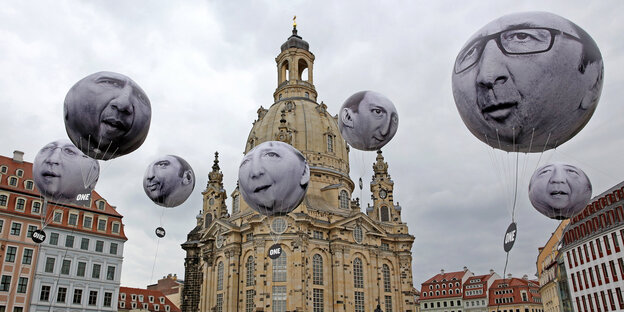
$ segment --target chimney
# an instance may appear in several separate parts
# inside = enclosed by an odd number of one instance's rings
[[[173,280],[176,281],[177,281],[177,274],[174,274],[173,276]]]
[[[508,273],[507,276],[508,278],[512,278],[512,274],[510,273]]]
[[[444,275],[444,269],[441,269],[441,275]]]
[[[464,266],[463,269],[464,272],[467,272],[468,270],[467,266]]]
[[[524,274],[522,278],[524,279],[522,280],[528,280],[528,275],[526,274]]]
[[[492,269],[489,270],[490,274],[494,274],[494,270]]]
[[[17,150],[15,150],[14,153],[13,157],[13,161],[20,163],[23,163],[23,160],[24,152]]]

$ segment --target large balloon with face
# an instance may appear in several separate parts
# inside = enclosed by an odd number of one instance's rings
[[[380,149],[390,141],[396,133],[398,126],[398,114],[396,108],[390,100],[382,94],[372,91],[360,91],[349,97],[342,106],[339,113],[338,125],[341,133],[346,142],[355,148],[360,150],[369,151]]]
[[[71,88],[66,96],[64,104],[64,116],[66,130],[71,141],[86,154],[95,159],[107,160],[130,153],[140,147],[148,134],[151,118],[151,104],[143,90],[130,78],[120,74],[111,72],[99,72],[88,76],[79,81]]]
[[[463,121],[471,132],[482,141],[495,148],[510,152],[539,152],[556,147],[567,141],[582,129],[592,116],[600,97],[603,80],[603,65],[601,53],[593,39],[581,28],[565,18],[546,12],[528,12],[504,16],[489,23],[472,36],[462,48],[455,61],[452,82],[453,93],[457,108]]]
[[[239,169],[239,189],[244,199],[249,205],[253,209],[264,215],[283,215],[295,209],[302,201],[306,193],[310,177],[309,167],[303,155],[289,144],[277,141],[269,141],[261,144],[252,149],[244,156]]]
[[[538,168],[531,178],[529,186],[529,199],[536,210],[550,218],[561,220],[569,218],[581,212],[586,206],[591,198],[592,190],[592,186],[587,176],[583,171],[576,167],[571,165],[560,163],[553,163]]]
[[[43,195],[50,200],[58,202],[78,204],[82,204],[83,198],[87,200],[88,206],[91,192],[94,189],[99,177],[99,165],[97,161],[85,155],[73,144],[68,140],[57,140],[46,145],[37,153],[33,165],[33,178],[36,186]]]
[[[161,206],[168,207],[180,206],[190,195],[194,189],[195,181],[195,177],[194,172],[190,165],[181,157],[173,155],[166,155],[156,159],[148,166],[143,179],[143,188],[148,197],[155,203]]]

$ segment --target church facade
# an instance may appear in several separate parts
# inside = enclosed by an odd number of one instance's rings
[[[267,109],[260,107],[245,146],[245,153],[264,141],[282,141],[292,145],[305,156],[310,167],[310,180],[305,198],[297,208],[287,215],[268,217],[257,213],[246,204],[237,188],[227,196],[217,154],[203,196],[203,207],[197,218],[197,224],[181,247],[186,251],[185,266],[185,284],[182,295],[182,312],[199,311],[373,311],[379,305],[383,311],[415,311],[412,280],[411,253],[414,236],[409,234],[407,225],[401,221],[401,207],[394,202],[393,191],[394,183],[388,173],[388,166],[379,150],[373,168],[374,175],[370,186],[373,204],[362,212],[358,199],[350,199],[356,186],[349,176],[349,148],[339,132],[336,116],[331,116],[325,104],[316,102],[317,94],[313,81],[313,65],[315,57],[309,50],[309,44],[300,37],[295,26],[292,34],[281,47],[281,53],[276,57],[278,85],[274,93],[274,103]],[[274,260],[269,257],[268,250],[276,243],[282,247],[282,254]]]

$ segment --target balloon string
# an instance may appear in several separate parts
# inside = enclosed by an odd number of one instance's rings
[[[157,242],[156,251],[154,257],[152,269],[150,279],[150,284],[152,284],[154,272],[155,271],[155,267],[158,253],[159,247],[160,238],[157,237]]]

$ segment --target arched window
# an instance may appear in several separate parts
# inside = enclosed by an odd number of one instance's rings
[[[453,289],[450,289],[449,292],[449,294],[453,294]]]
[[[384,291],[387,292],[391,292],[391,291],[390,270],[388,265],[387,264],[383,264],[382,271],[383,279]]]
[[[343,190],[341,190],[339,195],[340,207],[342,209],[348,209],[349,207],[349,200],[347,191]]]
[[[327,151],[331,153],[333,153],[334,149],[333,148],[333,136],[330,134],[328,134],[327,137]]]
[[[313,284],[316,285],[323,285],[323,261],[322,257],[318,254],[313,255]]]
[[[359,258],[355,258],[353,262],[353,268],[354,284],[354,288],[364,288],[363,281],[363,269],[362,262]]]
[[[272,261],[273,263],[273,282],[284,282],[286,281],[287,269],[287,257],[286,253],[282,249],[282,252],[280,256]]]
[[[251,286],[255,285],[255,262],[253,256],[249,256],[246,263],[246,268],[247,272],[246,279],[246,286]]]
[[[442,295],[446,295],[446,290],[442,290]]]
[[[217,270],[217,290],[223,290],[223,283],[224,269],[224,265],[222,261],[218,263]]]
[[[205,217],[205,228],[208,228],[210,224],[212,221],[212,215],[211,213],[207,213]]]
[[[235,195],[233,198],[233,213],[237,213],[240,209],[239,202],[239,195]]]
[[[381,221],[386,222],[388,222],[390,220],[389,213],[389,208],[386,206],[382,206],[381,209]]]

